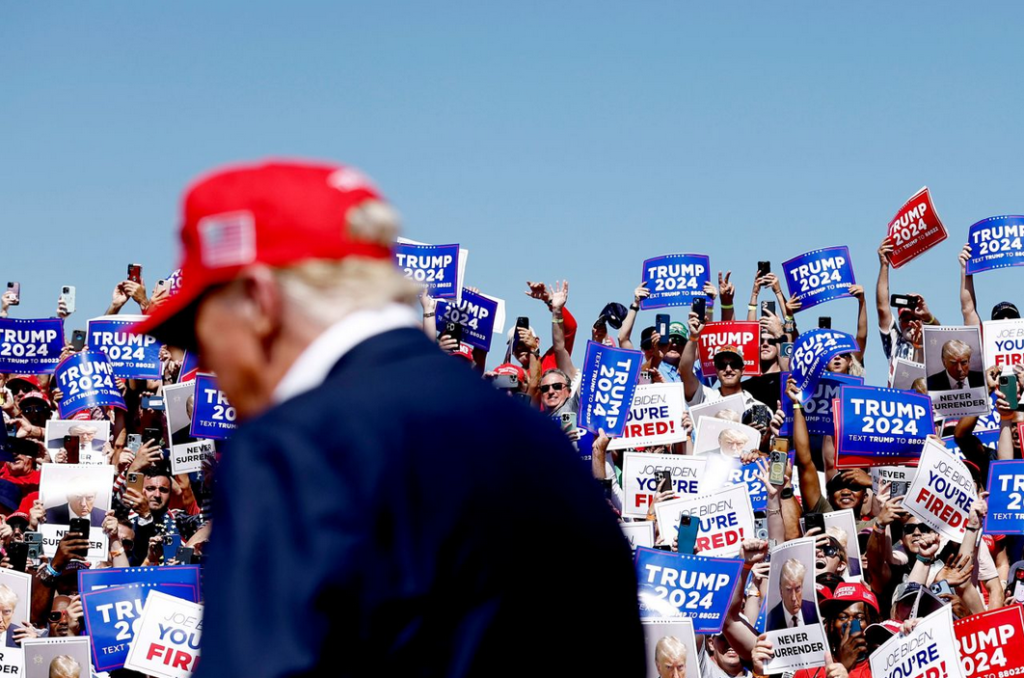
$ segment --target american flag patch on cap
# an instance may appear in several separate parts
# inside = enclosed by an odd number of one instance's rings
[[[214,215],[203,218],[197,225],[200,242],[201,259],[206,267],[213,268],[242,265],[250,263],[256,258],[254,218],[250,212],[243,211]]]

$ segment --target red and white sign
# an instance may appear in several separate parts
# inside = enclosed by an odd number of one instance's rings
[[[612,439],[608,447],[609,450],[666,445],[686,440],[686,433],[682,426],[682,417],[685,411],[683,387],[681,383],[638,385],[634,393],[622,437]]]
[[[1024,607],[1016,605],[972,615],[953,622],[964,678],[998,678],[1002,676],[1018,676],[1024,674]]]
[[[891,239],[894,248],[889,260],[892,266],[897,269],[947,238],[947,233],[934,207],[928,188],[924,186],[902,206],[888,226],[888,235]]]
[[[200,655],[203,605],[193,603],[156,591],[151,591],[148,595],[125,662],[125,667],[158,678],[189,678],[196,668]]]
[[[723,346],[736,346],[740,351],[744,361],[744,376],[760,376],[761,372],[759,355],[760,349],[760,324],[754,321],[729,321],[725,322],[708,322],[699,336],[699,355],[703,375],[714,375],[716,371],[713,358],[716,352]]]
[[[655,515],[661,535],[675,535],[679,529],[680,517],[683,513],[699,519],[699,528],[694,552],[703,556],[734,557],[739,555],[741,542],[755,535],[753,513],[747,485],[730,485],[716,491],[696,497],[671,500],[655,504]]]

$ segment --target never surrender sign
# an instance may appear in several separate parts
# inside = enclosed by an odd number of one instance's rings
[[[460,302],[450,302],[438,299],[436,310],[437,327],[442,328],[445,322],[457,323],[463,327],[462,342],[486,351],[489,350],[494,332],[501,332],[503,327],[496,327],[496,322],[499,317],[503,317],[503,308],[499,311],[503,304],[501,300],[475,293],[468,289],[463,288]]]
[[[235,408],[231,406],[223,392],[219,390],[215,377],[209,374],[199,374],[195,380],[194,403],[194,411],[190,426],[190,435],[195,438],[216,439],[222,440],[229,438],[237,426]]]
[[[685,410],[683,389],[680,383],[660,384],[638,385],[633,396],[622,437],[611,440],[608,450],[624,449],[631,447],[646,447],[671,444],[686,439],[686,433],[683,429],[681,420]]]
[[[114,380],[113,370],[106,355],[97,351],[84,351],[68,357],[56,367],[55,377],[64,397],[58,403],[60,419],[68,419],[79,411],[95,406],[99,407],[112,406],[127,409]]]
[[[1024,460],[1000,460],[991,462],[987,487],[990,494],[988,498],[988,511],[984,526],[986,534],[1024,534]]]
[[[743,561],[738,559],[723,559],[668,552],[646,548],[637,548],[635,557],[642,617],[682,616],[692,619],[696,633],[720,633],[735,588],[742,580]]]
[[[459,272],[459,244],[435,245],[414,244],[400,241],[394,245],[393,256],[398,267],[408,279],[426,285],[430,296],[441,298],[455,298],[461,287]]]
[[[815,390],[818,381],[829,362],[834,356],[859,350],[855,340],[851,335],[830,329],[813,329],[805,333],[800,334],[794,343],[790,361],[791,375],[800,391],[801,403],[805,402]]]
[[[710,281],[710,265],[708,256],[699,254],[672,254],[645,260],[642,273],[642,281],[646,283],[650,296],[641,300],[641,308],[645,310],[674,306],[690,306],[697,297],[704,297],[703,289],[706,282]]]
[[[856,283],[848,247],[842,246],[811,251],[783,263],[783,269],[790,295],[799,298],[802,304],[800,311],[805,311],[820,304],[837,298],[850,296],[848,287]]]
[[[1010,215],[989,218],[978,222],[970,227],[968,242],[971,247],[971,258],[967,261],[966,274],[971,275],[981,272],[1006,267],[1024,265],[1024,216]]]
[[[627,415],[637,384],[637,379],[643,358],[641,351],[612,348],[589,340],[583,367],[578,418],[578,426],[596,434],[601,428],[610,437],[620,437],[627,423]]]
[[[927,395],[885,388],[866,386],[842,386],[836,412],[836,436],[837,468],[852,468],[881,465],[897,465],[916,460],[928,435],[935,433],[930,399]]]
[[[710,322],[705,325],[698,338],[702,374],[715,374],[714,355],[723,346],[732,345],[740,349],[744,362],[744,376],[760,376],[761,372],[759,355],[760,325],[755,321],[728,321],[724,322]]]
[[[52,374],[58,362],[64,344],[63,321],[59,319],[22,319],[0,318],[0,372],[27,374]]]
[[[948,235],[934,207],[928,188],[924,186],[904,204],[890,223],[888,229],[888,235],[893,245],[893,251],[890,256],[890,263],[894,268],[898,268],[946,239]]]
[[[131,332],[131,327],[144,319],[144,316],[105,316],[88,320],[87,341],[90,350],[106,353],[116,377],[143,379],[160,379],[162,374],[159,354],[161,345],[155,338],[148,335],[136,335]]]

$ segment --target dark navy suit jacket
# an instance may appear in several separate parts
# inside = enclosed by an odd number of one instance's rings
[[[442,353],[416,329],[399,329],[373,337],[344,355],[322,386],[287,401],[242,425],[228,444],[219,467],[211,546],[204,584],[206,603],[198,677],[411,675],[415,676],[570,675],[585,661],[588,676],[642,676],[646,668],[630,550],[589,470],[554,424],[488,385],[460,359]]]
[[[781,630],[787,628],[787,619],[790,615],[781,602],[770,610],[766,619],[766,629],[771,630]],[[819,622],[814,602],[803,599],[801,607],[801,615],[805,624],[813,624]]]

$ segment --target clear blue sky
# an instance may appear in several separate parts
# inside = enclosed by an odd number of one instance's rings
[[[974,220],[1024,210],[1020,165],[1024,152],[1020,43],[1024,4],[921,4],[601,2],[432,3],[246,2],[213,3],[4,3],[0,25],[0,210],[5,256],[1,277],[24,285],[19,317],[50,316],[61,284],[77,285],[80,306],[67,331],[101,312],[129,262],[138,261],[150,286],[174,267],[180,191],[193,176],[220,163],[275,155],[348,161],[369,173],[403,212],[408,237],[433,243],[458,242],[469,249],[468,283],[510,301],[509,313],[543,320],[544,308],[523,296],[524,280],[571,280],[570,307],[586,328],[606,301],[628,302],[645,257],[684,251],[708,253],[714,269],[732,270],[744,305],[758,258],[780,262],[812,248],[849,244],[857,277],[873,294],[878,244],[894,211],[920,186],[929,185],[951,239],[893,275],[893,291],[922,291],[943,323],[959,323],[956,254]],[[977,276],[983,316],[1003,297],[1020,302],[1024,272],[1017,268]],[[839,329],[853,330],[855,302],[842,299],[798,317],[806,329],[827,313]],[[871,382],[884,380],[880,342],[872,335],[867,358]]]

